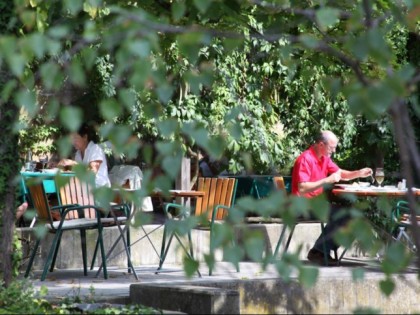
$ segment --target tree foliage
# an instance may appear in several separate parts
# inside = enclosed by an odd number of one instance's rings
[[[203,148],[215,158],[228,157],[231,172],[247,171],[256,173],[287,172],[297,154],[309,144],[314,133],[321,129],[332,129],[341,139],[337,160],[348,166],[381,165],[385,159],[385,166],[400,171],[410,187],[414,184],[413,171],[420,173],[416,137],[411,121],[418,121],[418,86],[420,78],[418,53],[413,52],[419,37],[418,19],[420,8],[418,1],[397,2],[392,0],[334,1],[301,0],[293,1],[217,1],[213,0],[133,1],[68,0],[60,2],[14,0],[15,6],[1,12],[0,25],[17,30],[0,35],[0,70],[8,75],[1,83],[1,106],[13,112],[13,119],[6,123],[7,136],[25,135],[30,125],[37,122],[59,126],[64,135],[54,143],[62,156],[68,155],[70,151],[67,133],[77,130],[83,120],[96,120],[101,137],[111,141],[117,154],[139,159],[164,171],[160,176],[152,177],[150,172],[145,172],[145,193],[155,186],[165,188],[178,177],[181,158],[197,147]],[[289,210],[292,221],[308,202],[293,197],[287,202],[279,195],[255,207],[269,215],[285,215]],[[3,188],[0,202],[3,206],[15,193]],[[10,172],[1,178],[0,188],[11,184],[13,177]],[[366,220],[354,220],[354,229],[367,231]],[[244,215],[242,211],[232,211],[231,222],[237,222]],[[315,275],[297,262],[296,267],[302,275]],[[368,250],[373,249],[373,242],[356,235]],[[284,264],[293,264],[294,259],[285,259],[278,266],[279,272],[285,271]],[[21,111],[25,112],[28,123],[19,123],[17,117]],[[254,211],[245,203],[238,203],[238,208],[244,211]],[[16,149],[10,148],[6,153],[9,159],[16,156]],[[393,284],[390,279],[383,284],[386,293]],[[249,256],[254,258],[256,247],[248,246]],[[414,195],[408,194],[414,214]],[[420,247],[418,231],[414,231],[417,247]],[[10,208],[4,207],[3,214],[11,214]],[[10,256],[10,246],[2,254]],[[2,171],[12,162],[1,164]],[[387,275],[398,270],[386,269]],[[368,162],[366,155],[375,157]],[[46,133],[57,131],[49,128]]]

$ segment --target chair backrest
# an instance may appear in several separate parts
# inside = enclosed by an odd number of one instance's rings
[[[196,203],[195,214],[200,215],[206,212],[208,219],[211,219],[213,211],[215,206],[220,205],[228,207],[233,206],[236,187],[237,180],[234,178],[207,178],[199,177],[198,182],[197,190],[206,192],[204,198],[198,198]],[[217,213],[216,220],[220,220],[224,219],[228,212],[227,209],[222,209]]]
[[[281,176],[277,176],[273,177],[273,179],[274,185],[277,190],[281,190],[286,191],[286,187],[285,185],[284,178]]]
[[[79,180],[76,176],[70,176],[67,183],[59,188],[60,205],[77,204],[82,206],[95,205],[94,197],[92,193],[92,187],[88,184]],[[92,208],[88,208],[84,210],[85,218],[96,218],[96,211]],[[78,213],[75,209],[74,211],[69,211],[67,215],[66,214],[66,219],[73,219],[78,218]]]
[[[33,205],[36,210],[37,214],[37,218],[42,221],[52,224],[53,221],[48,200],[44,188],[43,183],[31,183],[27,185],[31,199]]]

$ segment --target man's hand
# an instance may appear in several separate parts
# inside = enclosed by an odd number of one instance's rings
[[[62,169],[66,171],[69,170],[71,170],[73,166],[77,164],[77,162],[73,160],[69,159],[61,159],[57,165],[57,167]]]
[[[373,173],[372,169],[370,168],[364,168],[359,170],[360,174],[359,178],[360,177],[367,177],[372,175]]]
[[[341,170],[338,170],[338,171],[332,174],[326,178],[328,183],[331,183],[332,184],[340,181],[341,179]]]

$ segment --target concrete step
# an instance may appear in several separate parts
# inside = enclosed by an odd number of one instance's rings
[[[134,266],[149,265],[154,265],[158,266],[163,234],[163,224],[150,224],[135,228],[130,228],[132,262]],[[63,235],[55,267],[59,269],[82,268],[80,236],[78,231],[65,231]],[[320,233],[321,229],[319,223],[302,223],[297,225],[288,252],[296,252],[300,247],[299,258],[304,259]],[[264,254],[273,254],[283,226],[281,223],[246,224],[246,230],[260,233],[264,239],[265,243]],[[204,261],[204,256],[209,250],[209,231],[203,230],[192,230],[192,237],[195,257],[200,261]],[[54,234],[47,234],[41,243],[39,253],[35,259],[33,268],[38,269],[42,268],[46,259]],[[123,244],[120,240],[108,261],[109,266],[123,267],[127,265]],[[184,253],[178,242],[174,239],[164,264],[182,264]],[[23,245],[24,256],[29,257],[29,246],[33,246],[35,239],[34,230],[27,228],[17,228],[20,238],[24,240]],[[119,235],[118,227],[104,228],[104,238],[105,250],[108,251]],[[90,262],[95,246],[97,235],[97,231],[87,231],[87,241],[88,261]],[[360,252],[355,246],[346,252],[346,257],[363,257],[364,253]],[[222,261],[222,254],[219,250],[216,254],[216,261]],[[237,232],[238,242],[241,243],[241,232]],[[283,243],[280,248],[281,252],[288,235],[288,231]],[[99,254],[95,266],[99,266]]]

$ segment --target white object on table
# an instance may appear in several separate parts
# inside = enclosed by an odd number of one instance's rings
[[[109,173],[109,177],[112,185],[122,186],[127,180],[129,181],[130,189],[137,190],[141,189],[141,185],[143,174],[141,170],[138,166],[130,165],[115,165]],[[147,212],[153,211],[153,206],[152,201],[150,196],[143,198],[143,202],[141,210]]]

